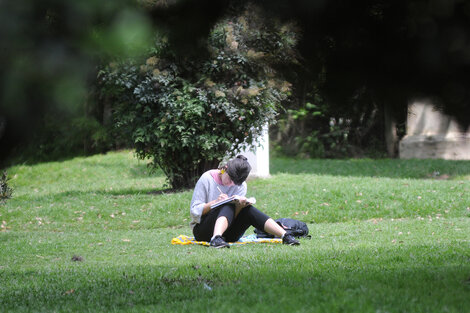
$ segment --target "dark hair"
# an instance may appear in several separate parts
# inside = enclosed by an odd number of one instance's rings
[[[230,178],[236,185],[240,185],[245,181],[249,174],[251,170],[251,167],[246,157],[242,155],[238,155],[237,157],[227,162],[227,172]]]

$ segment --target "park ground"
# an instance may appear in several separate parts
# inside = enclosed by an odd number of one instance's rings
[[[190,191],[166,192],[165,178],[161,171],[152,172],[128,150],[95,156],[33,165],[19,165],[9,168],[10,184],[14,189],[13,197],[0,205],[0,311],[5,312],[347,312],[470,312],[470,161],[363,159],[339,160],[308,160],[275,158],[271,160],[271,178],[248,181],[249,195],[256,197],[258,207],[274,218],[285,217],[297,218],[308,223],[312,239],[301,239],[300,247],[288,247],[278,244],[252,244],[219,250],[200,246],[171,246],[171,239],[181,234],[190,235],[189,220]]]

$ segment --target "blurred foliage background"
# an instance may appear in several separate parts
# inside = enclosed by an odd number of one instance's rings
[[[397,140],[404,135],[407,105],[415,97],[431,97],[445,113],[455,116],[465,128],[469,125],[470,0],[428,0],[392,1],[367,0],[351,1],[328,0],[270,1],[118,0],[112,1],[20,0],[0,2],[0,154],[1,166],[19,162],[38,162],[135,146],[136,141],[130,132],[116,126],[120,121],[118,105],[127,101],[128,93],[118,93],[100,80],[99,73],[106,70],[114,62],[142,62],[154,51],[157,38],[166,38],[165,53],[172,56],[167,62],[182,65],[192,64],[181,77],[192,75],[191,84],[201,87],[208,76],[198,75],[202,65],[214,61],[214,49],[230,52],[243,51],[245,57],[262,60],[266,70],[256,82],[274,80],[285,83],[285,96],[276,98],[276,116],[270,130],[275,153],[306,157],[395,156]],[[255,7],[252,31],[234,34],[229,25],[248,7]],[[227,89],[234,82],[231,75],[219,76],[214,82]],[[223,67],[228,64],[237,72],[233,58],[228,63],[220,62],[212,69],[227,73]],[[286,35],[282,39],[262,34],[276,34],[275,28]],[[399,135],[391,143],[386,134],[395,131]],[[255,87],[249,81],[243,88]],[[217,47],[217,40],[224,43],[224,47]]]
[[[112,140],[112,125],[99,100],[94,97],[96,93],[96,74],[99,67],[111,56],[119,55],[131,57],[147,47],[152,38],[153,29],[150,21],[141,8],[131,1],[122,1],[104,2],[91,0],[79,1],[21,1],[1,1],[0,6],[0,34],[1,38],[0,57],[0,66],[2,70],[0,78],[1,98],[0,122],[1,126],[0,137],[1,143],[0,156],[2,160],[12,156],[18,161],[41,161],[68,157],[74,155],[103,151],[120,146],[121,140]]]

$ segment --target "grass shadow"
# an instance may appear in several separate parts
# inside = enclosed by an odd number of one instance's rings
[[[287,310],[292,312],[462,312],[470,306],[470,286],[466,281],[470,273],[470,265],[461,265],[457,259],[447,265],[445,258],[436,253],[427,254],[427,250],[434,251],[433,247],[421,247],[423,255],[416,252],[416,247],[411,246],[401,249],[399,256],[393,248],[384,250],[377,254],[376,248],[363,248],[347,251],[329,249],[315,252],[311,255],[305,250],[295,256],[285,251],[284,247],[272,247],[280,253],[265,255],[253,262],[251,254],[243,254],[244,250],[234,250],[240,254],[236,257],[226,256],[223,264],[212,264],[210,259],[189,257],[185,262],[174,262],[175,253],[165,254],[163,265],[119,264],[125,260],[117,259],[115,264],[94,263],[89,257],[83,262],[73,264],[70,260],[60,268],[51,268],[45,271],[39,269],[23,271],[4,270],[1,277],[8,285],[3,287],[0,299],[3,309],[18,311],[42,310],[59,312],[80,310],[108,312],[136,308],[157,311],[182,312],[198,311],[208,307],[221,309],[225,312],[264,311]],[[270,268],[277,259],[280,271]],[[266,253],[267,249],[254,249],[255,253]],[[225,266],[236,264],[244,267],[239,269]],[[424,259],[418,262],[412,259],[420,256]],[[207,247],[199,247],[201,251],[208,252]],[[222,252],[233,254],[233,250]],[[12,288],[12,282],[19,283]],[[279,285],[283,288],[272,288]]]
[[[88,191],[76,190],[71,190],[55,193],[49,193],[46,195],[38,195],[40,196],[29,195],[19,196],[15,199],[20,199],[23,197],[27,198],[28,201],[33,202],[43,202],[47,203],[52,197],[56,201],[62,201],[61,199],[65,200],[68,198],[82,197],[86,197],[91,199],[91,196],[98,196],[118,198],[124,198],[138,196],[156,196],[169,194],[173,194],[186,191],[186,190],[161,189],[147,188],[138,189],[130,188],[125,189],[109,190],[92,190]]]

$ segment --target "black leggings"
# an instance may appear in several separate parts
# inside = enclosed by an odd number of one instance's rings
[[[208,241],[212,238],[216,220],[222,216],[226,217],[228,222],[228,227],[222,236],[229,242],[234,242],[241,238],[246,230],[251,226],[263,230],[266,222],[269,218],[266,214],[260,211],[251,205],[241,209],[237,217],[235,217],[235,204],[226,204],[210,211],[205,215],[203,215],[199,224],[195,225],[193,232],[196,240],[201,241]]]

